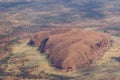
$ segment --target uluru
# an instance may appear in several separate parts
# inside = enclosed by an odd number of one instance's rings
[[[51,63],[52,64],[57,68],[62,69],[70,69],[75,70],[90,64],[96,59],[101,57],[101,55],[111,47],[112,41],[110,35],[106,33],[92,31],[76,28],[54,28],[56,29],[52,29],[45,31],[41,31],[36,34],[36,35],[31,38],[28,44],[33,46],[37,46],[41,54],[48,54],[48,56],[47,56]]]

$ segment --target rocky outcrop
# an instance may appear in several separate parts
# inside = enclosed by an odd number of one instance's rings
[[[54,29],[46,31],[42,31],[38,33],[34,36],[31,39],[29,43],[30,44],[33,46],[40,46],[38,50],[41,52],[43,52],[48,53],[48,57],[52,64],[56,67],[62,69],[79,69],[79,68],[87,65],[92,63],[95,59],[100,57],[104,51],[108,50],[110,48],[111,44],[111,40],[110,35],[109,35],[105,33],[90,31],[84,30],[77,28],[56,28],[58,29]]]

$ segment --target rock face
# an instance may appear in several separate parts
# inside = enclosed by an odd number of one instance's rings
[[[42,31],[38,33],[34,36],[31,39],[29,43],[30,45],[35,46],[39,46],[39,49],[38,49],[41,53],[43,52],[48,53],[48,57],[51,61],[52,64],[56,67],[62,69],[78,69],[82,67],[92,63],[93,61],[94,60],[102,55],[102,53],[110,48],[111,44],[111,39],[109,34],[97,32],[84,30],[77,28],[56,28],[58,29],[54,29],[46,31]]]

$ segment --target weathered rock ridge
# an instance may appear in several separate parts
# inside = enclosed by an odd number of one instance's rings
[[[105,51],[109,49],[111,45],[111,39],[110,35],[109,35],[105,33],[91,31],[79,29],[80,28],[56,28],[58,29],[53,29],[46,31],[42,31],[38,33],[34,36],[31,39],[29,43],[30,45],[35,46],[39,46],[39,48],[38,50],[42,53],[48,53],[48,57],[51,61],[52,64],[56,67],[62,69],[79,69],[79,68],[87,65],[92,63],[95,59],[100,57],[103,53]]]

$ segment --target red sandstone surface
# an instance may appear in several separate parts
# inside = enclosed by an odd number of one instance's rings
[[[111,38],[109,34],[99,32],[84,30],[77,28],[56,28],[58,29],[53,29],[46,31],[42,31],[38,33],[34,36],[31,39],[29,43],[31,45],[35,46],[39,46],[39,51],[41,52],[48,53],[48,57],[51,62],[54,66],[59,68],[62,69],[78,69],[82,67],[92,63],[95,59],[100,57],[104,52],[105,51],[109,49],[111,45]]]

